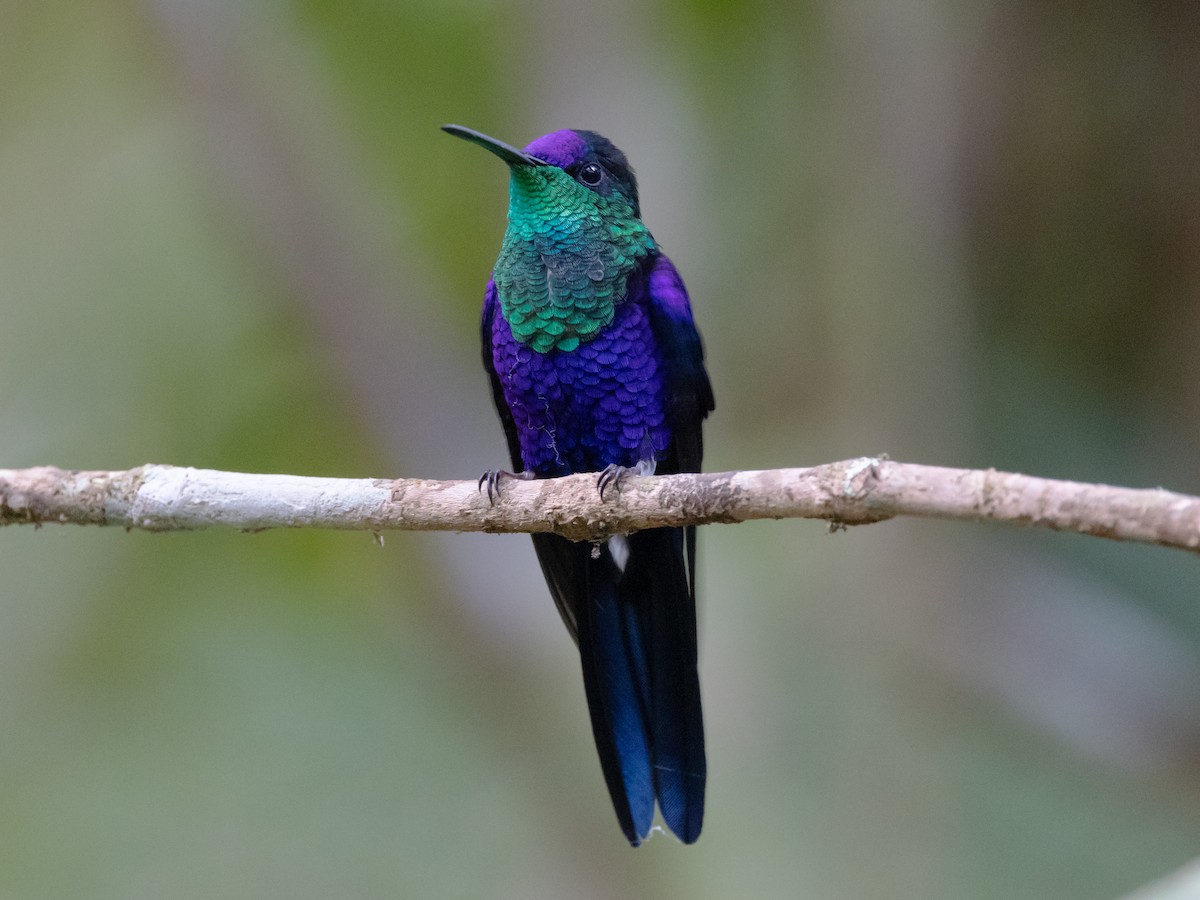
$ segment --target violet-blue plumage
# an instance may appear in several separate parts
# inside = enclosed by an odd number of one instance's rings
[[[539,138],[522,151],[457,125],[445,129],[492,151],[510,166],[509,223],[501,253],[486,290],[482,319],[483,357],[515,470],[541,478],[621,466],[668,473],[699,470],[702,454],[701,422],[714,406],[700,340],[681,278],[640,220],[636,180],[624,155],[602,136],[586,131],[557,131]],[[668,827],[687,844],[697,840],[702,825],[706,768],[697,663],[695,604],[695,528],[658,528],[631,534],[594,547],[543,534],[533,536],[535,550],[559,612],[578,645],[594,738],[610,796],[623,832],[635,847],[649,834],[656,802]],[[489,473],[489,496],[497,475]]]
[[[588,153],[586,141],[576,130],[563,129],[539,137],[524,148],[524,152],[558,168],[566,169]]]
[[[491,359],[519,440],[521,468],[542,477],[601,470],[611,464],[632,467],[638,464],[647,440],[657,460],[670,445],[671,433],[665,422],[666,386],[648,308],[647,278],[643,276],[631,287],[627,300],[617,308],[613,322],[576,350],[539,353],[517,340],[504,316],[494,315],[495,285],[489,282],[484,315],[491,320]]]

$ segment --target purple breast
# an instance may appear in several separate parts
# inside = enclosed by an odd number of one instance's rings
[[[493,362],[518,434],[524,465],[540,477],[598,470],[611,463],[630,466],[652,453],[661,456],[671,437],[664,413],[664,390],[660,358],[656,351],[643,290],[635,290],[617,309],[612,323],[574,351],[539,353],[516,340],[502,314],[493,318]]]

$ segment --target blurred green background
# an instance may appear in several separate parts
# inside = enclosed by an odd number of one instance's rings
[[[124,468],[146,462],[300,474],[469,478],[505,459],[478,359],[477,308],[503,229],[507,177],[500,162],[437,131],[458,121],[520,145],[557,127],[589,127],[612,137],[639,169],[646,220],[687,278],[718,398],[708,433],[708,469],[797,466],[884,451],[901,460],[1200,492],[1200,25],[1193,2],[1001,3],[445,2],[130,0],[0,3],[0,467]],[[622,843],[594,755],[576,659],[524,537],[389,535],[382,550],[367,535],[322,533],[152,535],[90,529],[8,529],[0,534],[0,898],[547,897],[1098,898],[1127,892],[1200,853],[1200,569],[1186,554],[1049,533],[905,520],[829,535],[821,523],[792,521],[706,528],[701,537],[701,658],[711,767],[705,834],[693,849],[661,836],[636,853]]]

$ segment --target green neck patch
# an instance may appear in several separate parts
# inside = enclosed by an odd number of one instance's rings
[[[554,166],[513,166],[511,170],[509,222],[493,275],[501,310],[515,337],[541,354],[556,349],[571,352],[613,321],[616,306],[626,299],[628,278],[656,248],[652,236],[621,195],[599,196],[578,183],[564,171]]]

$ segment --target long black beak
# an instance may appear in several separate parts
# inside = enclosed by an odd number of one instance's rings
[[[478,145],[497,155],[509,165],[543,166],[548,164],[541,160],[496,139],[469,128],[452,124],[442,125],[442,130],[450,134]]]

